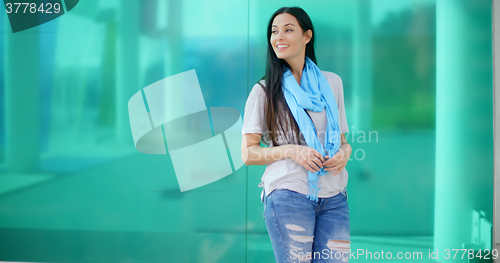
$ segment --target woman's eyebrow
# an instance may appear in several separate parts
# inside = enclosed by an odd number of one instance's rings
[[[290,25],[295,26],[293,23],[288,23],[283,26],[286,26]],[[277,27],[277,25],[273,25],[272,27]]]

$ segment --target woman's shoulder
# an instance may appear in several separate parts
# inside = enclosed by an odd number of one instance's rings
[[[255,87],[257,86],[262,88],[263,90],[265,87],[265,80],[263,79],[259,80],[254,86]]]
[[[264,97],[265,99],[265,92],[264,87],[265,89],[264,82],[265,84],[264,80],[258,81],[260,82],[255,83],[250,92],[249,97],[255,97],[260,98]]]
[[[335,73],[327,71],[323,71],[322,69],[322,72],[325,77],[330,85],[332,89],[336,94],[340,92],[341,93],[343,93],[343,87],[342,80],[339,75],[338,75]]]
[[[256,82],[252,88],[251,93],[254,92],[258,93],[259,94],[264,93],[265,95],[265,80],[259,80],[257,83]]]
[[[321,70],[321,71],[325,77],[328,81],[341,81],[341,80],[340,76],[333,72]]]

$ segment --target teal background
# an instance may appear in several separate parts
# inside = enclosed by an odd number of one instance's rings
[[[493,108],[491,26],[491,1],[457,0],[260,1],[139,0],[115,1],[85,0],[60,17],[37,27],[13,34],[3,7],[1,12],[0,73],[0,261],[75,262],[275,262],[271,245],[262,217],[263,209],[258,186],[265,166],[244,166],[220,181],[186,192],[180,192],[169,155],[146,155],[135,151],[128,120],[127,101],[140,89],[163,78],[192,69],[196,71],[207,107],[233,107],[243,115],[247,94],[264,73],[267,23],[272,13],[282,6],[300,6],[310,15],[316,30],[316,55],[320,69],[337,73],[343,80],[347,121],[350,131],[346,136],[354,151],[347,168],[349,175],[348,193],[351,219],[352,250],[403,252],[421,251],[424,259],[407,261],[430,262],[427,252],[446,249],[460,249],[464,243],[473,243],[472,210],[484,211],[484,219],[492,223],[493,191]],[[371,261],[363,256],[352,261]]]

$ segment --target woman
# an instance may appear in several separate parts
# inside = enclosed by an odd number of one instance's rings
[[[261,198],[264,205],[264,218],[274,251],[276,262],[347,262],[350,255],[350,227],[346,188],[347,182],[347,172],[344,168],[349,160],[352,149],[345,139],[344,133],[348,131],[344,108],[342,81],[336,74],[319,70],[316,64],[314,45],[315,34],[311,20],[303,9],[296,7],[283,7],[276,11],[270,19],[267,32],[268,46],[265,76],[253,87],[246,104],[243,129],[242,158],[246,165],[267,165],[260,187],[264,188]],[[261,140],[270,147],[260,147]]]

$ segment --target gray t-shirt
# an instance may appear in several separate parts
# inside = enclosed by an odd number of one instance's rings
[[[283,159],[267,165],[259,186],[264,188],[260,198],[263,203],[263,194],[269,195],[275,189],[289,189],[307,195],[309,194],[307,182],[308,170],[291,159]],[[263,134],[261,142],[273,148],[273,144],[268,135],[269,131],[266,124],[264,111],[266,96],[265,92],[259,84],[255,84],[252,89],[249,95],[245,106],[244,119],[242,134],[253,133]],[[348,178],[348,172],[344,169],[338,174],[332,177],[333,171],[329,172],[323,176],[319,177],[320,182],[319,187],[318,198],[324,198],[331,197],[341,192],[347,184]],[[340,133],[342,134],[349,131],[346,119],[345,112],[342,79],[336,74],[331,72],[323,71],[322,72],[332,88],[338,105]],[[315,126],[320,141],[323,146],[327,121],[325,108],[322,112],[315,112],[307,110]],[[280,145],[288,143],[278,136],[277,140]],[[306,145],[301,135],[301,145]]]

